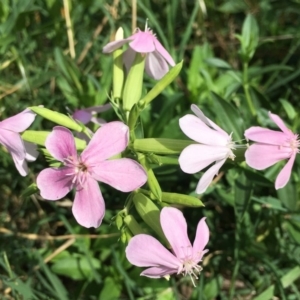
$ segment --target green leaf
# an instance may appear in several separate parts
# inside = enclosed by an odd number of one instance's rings
[[[90,263],[91,263],[93,268],[95,269],[99,269],[100,268],[100,264],[99,260],[95,258],[90,258],[88,261],[87,257],[83,256],[78,256],[73,255],[72,257],[68,257],[58,260],[53,264],[51,268],[54,273],[66,276],[73,279],[74,280],[81,280],[90,278],[93,274]]]
[[[206,63],[211,66],[214,67],[222,69],[232,69],[232,66],[225,61],[221,59],[217,58],[209,58],[205,60]]]
[[[232,105],[215,93],[212,92],[212,97],[214,101],[214,105],[216,114],[218,121],[218,125],[223,129],[229,134],[233,132],[233,140],[241,140],[243,137],[244,130],[244,126],[243,121],[239,113],[236,108],[232,106]]]
[[[177,64],[161,79],[157,82],[153,88],[149,91],[145,97],[140,100],[139,104],[142,106],[149,104],[152,100],[160,94],[173,80],[177,77],[181,70],[183,64],[183,60],[181,62]]]
[[[284,109],[290,120],[292,120],[296,117],[297,113],[292,105],[289,101],[283,99],[279,99],[279,100],[281,103]]]
[[[106,277],[104,283],[104,285],[101,291],[98,299],[101,300],[105,299],[106,300],[113,300],[120,299],[121,292],[122,290],[122,286],[118,283],[116,283],[114,279],[110,277]]]
[[[281,277],[281,282],[283,287],[285,288],[289,287],[292,283],[300,277],[300,267],[298,266],[294,267],[296,268],[291,269],[288,273]],[[275,290],[275,285],[273,284],[267,289],[259,295],[252,299],[255,300],[265,300],[273,298]]]

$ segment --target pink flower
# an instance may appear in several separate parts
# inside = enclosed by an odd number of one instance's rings
[[[279,116],[269,112],[269,116],[272,120],[281,130],[281,132],[259,127],[252,127],[246,130],[244,135],[248,139],[256,142],[249,147],[245,153],[246,163],[251,167],[258,170],[262,170],[269,167],[278,162],[285,159],[289,159],[287,163],[280,172],[277,177],[275,183],[275,188],[278,189],[283,188],[289,180],[296,155],[299,151],[300,142],[297,134],[294,134],[291,130],[287,128],[282,120]]]
[[[136,52],[146,54],[145,69],[147,74],[151,77],[157,80],[161,79],[169,70],[168,64],[175,67],[175,62],[165,48],[161,44],[151,30],[146,26],[145,31],[141,31],[140,29],[137,29],[136,33],[125,39],[114,41],[107,44],[103,49],[103,53],[110,53],[121,47],[125,44],[129,42],[129,46],[127,50],[123,53],[123,59],[127,70],[129,70],[134,60]]]
[[[194,242],[192,246],[187,234],[187,223],[181,211],[175,208],[170,207],[166,207],[161,210],[160,219],[161,227],[166,237],[172,248],[172,252],[168,251],[158,240],[147,234],[139,234],[130,239],[129,243],[126,249],[126,256],[130,263],[139,267],[149,267],[140,274],[152,278],[158,278],[168,276],[175,273],[180,274],[189,275],[194,285],[194,278],[197,279],[197,275],[202,269],[199,263],[202,259],[203,255],[209,250],[204,250],[209,238],[209,231],[204,218],[199,221]]]
[[[68,129],[60,126],[56,126],[46,139],[45,145],[47,149],[54,158],[62,162],[64,166],[57,168],[47,168],[40,173],[37,178],[37,185],[40,190],[42,197],[49,200],[57,200],[62,198],[75,187],[76,191],[75,197],[72,209],[73,214],[78,223],[86,227],[97,227],[101,224],[105,211],[105,204],[100,190],[97,181],[103,182],[123,192],[130,192],[142,186],[147,181],[147,175],[143,168],[135,161],[127,158],[108,160],[113,156],[120,153],[127,147],[129,139],[129,130],[127,126],[120,122],[112,122],[104,125],[97,130],[85,150],[79,155],[77,154],[74,137]]]
[[[76,110],[72,115],[72,117],[76,120],[80,121],[81,123],[86,124],[90,122],[92,122],[96,124],[101,125],[105,124],[107,122],[103,119],[94,117],[97,113],[106,111],[111,108],[111,104],[109,102],[108,104],[90,107],[88,108]]]
[[[33,122],[35,118],[36,114],[27,109],[12,117],[6,119],[0,122],[0,144],[4,145],[13,158],[16,167],[19,172],[22,176],[26,176],[28,173],[27,161],[34,161],[38,155],[38,153],[36,150],[36,145],[23,141],[19,133],[25,131]]]
[[[231,136],[210,120],[206,118],[200,109],[195,104],[190,107],[196,116],[190,114],[183,117],[178,121],[181,129],[187,136],[200,144],[192,144],[185,148],[180,154],[179,161],[180,166],[183,171],[190,174],[196,173],[207,167],[215,162],[202,176],[197,186],[196,191],[199,195],[204,192],[212,181],[214,176],[216,175],[221,167],[225,162],[227,158],[234,159],[235,157],[231,149],[235,149]]]

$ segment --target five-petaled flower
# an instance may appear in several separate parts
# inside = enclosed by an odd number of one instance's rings
[[[139,267],[149,267],[140,274],[152,278],[167,277],[174,273],[178,274],[189,275],[195,286],[194,278],[197,279],[197,275],[202,269],[199,264],[203,256],[208,250],[204,250],[209,240],[209,231],[204,217],[199,221],[194,242],[192,246],[187,234],[187,223],[181,211],[175,208],[170,207],[166,207],[161,210],[160,219],[161,227],[169,243],[172,248],[172,252],[166,249],[158,240],[151,236],[146,234],[139,234],[130,239],[129,243],[126,249],[126,256],[130,263]]]
[[[288,161],[278,175],[275,182],[275,188],[278,189],[283,188],[289,180],[296,155],[299,151],[300,142],[297,134],[295,134],[289,129],[285,125],[281,118],[277,115],[269,112],[269,116],[274,123],[281,129],[282,132],[260,127],[252,127],[246,130],[244,135],[247,139],[256,142],[250,146],[245,153],[246,163],[251,167],[258,170],[263,170],[282,160],[289,159]]]
[[[204,192],[212,181],[214,176],[216,175],[221,167],[225,162],[227,158],[234,160],[235,156],[232,151],[234,149],[234,143],[231,136],[210,120],[206,118],[200,109],[195,105],[190,106],[196,116],[189,114],[183,117],[178,121],[181,129],[187,136],[200,144],[194,144],[190,145],[183,150],[180,155],[179,160],[180,167],[185,173],[194,174],[214,163],[202,176],[197,186],[196,191],[199,195]]]
[[[100,190],[97,181],[103,182],[123,192],[130,192],[142,186],[147,180],[147,176],[143,167],[133,160],[126,158],[107,160],[111,157],[122,152],[127,147],[129,139],[129,128],[121,122],[116,121],[108,123],[99,128],[94,135],[88,145],[80,155],[77,154],[74,138],[70,130],[60,126],[56,126],[47,138],[45,144],[46,148],[52,156],[64,165],[58,168],[47,168],[40,173],[37,178],[37,185],[40,191],[42,197],[48,200],[57,200],[62,198],[75,187],[76,192],[72,210],[74,217],[80,225],[87,227],[97,227],[101,224],[105,211],[105,204]]]
[[[36,145],[23,141],[19,133],[25,131],[33,122],[35,118],[36,114],[29,110],[30,109],[26,109],[20,113],[16,115],[6,119],[0,122],[0,144],[4,145],[13,158],[16,167],[19,172],[22,176],[26,176],[28,173],[27,161],[33,161],[37,158],[38,154],[36,150]]]
[[[151,77],[157,80],[161,79],[169,70],[168,64],[175,67],[175,63],[171,56],[167,51],[161,44],[151,30],[147,28],[147,24],[144,32],[139,29],[137,29],[135,33],[126,39],[118,40],[108,43],[103,49],[103,53],[110,53],[123,46],[124,44],[129,43],[128,49],[124,52],[123,56],[123,60],[127,70],[130,68],[133,63],[136,53],[146,54],[145,69],[147,74]]]

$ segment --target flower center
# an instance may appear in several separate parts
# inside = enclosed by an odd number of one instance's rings
[[[88,171],[88,166],[82,162],[80,157],[73,157],[71,156],[67,158],[64,161],[65,166],[71,168],[69,169],[73,169],[73,172],[65,175],[69,176],[73,176],[72,183],[79,187],[83,188],[86,180],[86,178]]]
[[[184,258],[181,259],[182,265],[181,271],[180,269],[179,272],[184,274],[184,276],[189,275],[194,286],[195,288],[195,283],[194,279],[198,280],[198,274],[202,271],[202,267],[198,264],[201,260],[203,253],[204,252],[200,252],[195,256],[197,257],[193,256],[193,251],[191,247],[187,247],[186,249],[185,247],[185,253]]]
[[[298,134],[295,134],[294,137],[289,140],[289,144],[293,152],[294,151],[298,153],[300,152],[299,148],[300,146],[300,140]]]
[[[232,139],[232,134],[233,134],[232,132],[229,136],[229,138],[226,146],[229,148],[229,153],[228,157],[232,160],[236,159],[235,158],[235,156],[232,150],[235,150],[236,149],[235,144],[234,140],[233,142]]]

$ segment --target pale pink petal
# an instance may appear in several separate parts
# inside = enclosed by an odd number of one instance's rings
[[[93,178],[87,177],[83,188],[81,187],[77,188],[75,197],[72,209],[73,214],[78,223],[83,226],[88,228],[93,227],[99,227],[105,214],[105,204],[98,184]]]
[[[175,63],[173,59],[166,49],[165,49],[157,39],[154,40],[155,47],[157,51],[171,66],[175,66]]]
[[[278,162],[291,156],[292,152],[291,148],[272,145],[262,144],[256,144],[254,143],[246,150],[245,155],[246,163],[251,167],[258,170],[262,170],[269,167]]]
[[[249,140],[266,144],[277,145],[282,145],[287,142],[287,136],[285,133],[264,128],[260,127],[251,127],[245,131],[244,136]]]
[[[22,132],[26,130],[33,122],[35,118],[36,114],[31,111],[32,110],[26,109],[24,111],[14,116],[8,118],[0,122],[0,128],[3,129],[9,130],[15,132]]]
[[[133,49],[129,47],[123,54],[123,62],[125,66],[127,73],[128,73],[134,61],[136,54],[136,53]]]
[[[171,269],[166,267],[161,266],[163,267],[152,267],[145,270],[139,275],[144,276],[151,278],[159,278],[173,274],[178,272],[179,271],[175,269]]]
[[[179,157],[179,164],[182,171],[189,174],[193,174],[198,172],[211,164],[215,161],[228,157],[229,148],[225,146],[213,146],[205,145],[193,144],[186,147],[181,153]]]
[[[98,163],[97,166],[91,169],[91,173],[94,179],[98,181],[103,182],[110,185],[116,189],[125,192],[129,192],[134,190],[140,187],[146,183],[147,179],[147,175],[145,171],[142,166],[133,160],[126,158],[121,158],[123,159],[108,160]]]
[[[204,249],[207,244],[209,240],[209,229],[205,221],[206,218],[202,218],[199,222],[197,228],[195,239],[193,245],[193,257],[198,259],[199,262],[201,260],[204,253]]]
[[[185,219],[181,211],[175,208],[169,207],[164,207],[161,212],[160,217],[160,221],[162,229],[167,239],[171,246],[174,253],[178,259],[182,259],[192,251],[192,246],[188,237],[187,232],[187,224]]]
[[[38,156],[39,152],[37,150],[37,145],[34,144],[29,142],[23,141],[24,143],[25,148],[26,152],[25,157],[27,161],[35,161]]]
[[[54,158],[60,161],[65,161],[63,160],[69,157],[77,157],[77,153],[74,138],[70,130],[64,127],[60,126],[55,126],[52,131],[48,136],[46,140],[45,145],[46,148]]]
[[[103,47],[103,53],[110,53],[121,47],[128,42],[132,40],[132,36],[126,39],[119,40],[108,43],[107,45]]]
[[[48,168],[41,171],[37,177],[37,185],[40,191],[41,196],[45,199],[50,200],[57,200],[62,198],[69,192],[70,192],[73,187],[72,181],[73,177],[69,175],[75,171],[71,168],[63,167],[61,168]]]
[[[201,194],[204,193],[212,181],[215,175],[217,175],[221,166],[225,163],[226,159],[225,159],[218,161],[213,165],[204,173],[199,182],[197,186],[196,191],[197,194]]]
[[[88,112],[91,112],[93,114],[101,112],[104,112],[112,108],[112,107],[111,103],[107,103],[107,104],[95,106],[89,107],[85,109],[84,110]]]
[[[147,32],[139,31],[132,36],[133,40],[129,43],[129,46],[135,51],[141,53],[147,53],[155,51],[154,39],[155,40],[156,39],[151,32]]]
[[[197,142],[209,145],[222,146],[226,146],[230,138],[228,134],[219,132],[210,128],[202,121],[197,117],[189,114],[179,119],[179,124],[182,131],[190,138]]]
[[[72,116],[74,119],[79,121],[83,123],[84,124],[86,124],[90,122],[92,117],[92,114],[91,113],[84,110],[79,110],[75,111],[72,115]]]
[[[167,63],[161,55],[156,51],[150,53],[148,53],[146,57],[145,66],[145,70],[148,75],[154,79],[157,80],[161,79],[169,70],[168,64]]]
[[[157,267],[161,268],[168,269],[173,273],[177,271],[181,266],[181,262],[156,239],[149,235],[143,234],[139,234],[130,239],[129,243],[125,250],[126,256],[129,262],[134,265],[140,267]],[[160,275],[160,270],[159,272],[157,275]]]
[[[293,133],[286,127],[286,126],[283,121],[278,115],[274,114],[273,115],[270,111],[269,114],[269,116],[278,127],[285,133],[289,135]]]
[[[107,123],[104,119],[100,118],[93,117],[91,118],[91,122],[92,122],[96,124],[101,126]]]
[[[227,137],[228,135],[227,133],[216,124],[204,115],[202,111],[201,111],[197,105],[193,104],[191,105],[191,109],[196,116],[204,123],[216,130],[220,132],[222,134]]]
[[[26,155],[25,148],[23,141],[19,133],[18,133],[0,128],[0,144],[4,145],[11,154],[12,155],[14,155],[15,159],[20,160],[24,160]]]
[[[290,178],[292,169],[296,156],[296,152],[294,152],[286,164],[280,172],[277,177],[275,182],[275,186],[276,190],[277,190],[284,187],[288,182]]]
[[[96,131],[90,142],[84,151],[83,151],[81,156],[83,160],[90,165],[94,165],[102,161],[115,155],[120,153],[125,150],[128,144],[129,138],[129,128],[124,123],[117,121],[105,124]]]
[[[28,168],[27,163],[25,159],[20,160],[16,158],[16,157],[12,152],[12,157],[15,164],[16,169],[18,170],[21,176],[26,176],[28,173]]]

